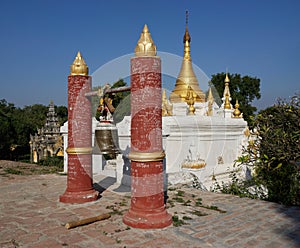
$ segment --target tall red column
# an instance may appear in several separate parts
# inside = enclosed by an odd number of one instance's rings
[[[67,188],[64,194],[59,197],[60,201],[66,203],[82,203],[96,200],[98,197],[98,192],[93,189],[92,180],[92,129],[91,102],[85,96],[85,94],[91,91],[91,78],[88,74],[88,68],[85,63],[79,52],[71,68],[71,75],[68,76],[68,146],[67,150],[68,156],[68,165]]]
[[[138,56],[131,59],[131,150],[129,156],[131,160],[131,205],[129,211],[123,216],[123,222],[132,227],[148,229],[153,228],[164,228],[172,223],[171,215],[168,214],[165,207],[164,200],[163,160],[165,156],[162,146],[162,124],[161,67],[161,61],[159,57],[155,56],[156,52],[155,47],[155,54],[144,51],[146,56]],[[146,35],[150,36],[146,24],[141,37]]]

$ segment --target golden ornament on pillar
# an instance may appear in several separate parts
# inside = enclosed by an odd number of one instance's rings
[[[71,69],[70,75],[74,76],[75,75],[80,75],[87,76],[89,71],[88,72],[88,67],[85,62],[79,51],[78,51],[77,55],[72,65],[71,64],[70,71]]]
[[[144,56],[156,56],[156,46],[153,41],[150,33],[148,28],[146,24],[145,24],[142,32],[135,49],[135,54],[137,57]]]

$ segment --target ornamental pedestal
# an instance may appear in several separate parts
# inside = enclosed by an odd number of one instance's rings
[[[72,69],[71,74],[68,78],[68,149],[67,147],[68,160],[67,188],[64,194],[59,197],[60,202],[69,203],[80,203],[93,201],[98,198],[98,192],[93,189],[92,180],[92,131],[91,103],[85,96],[86,93],[91,91],[91,77],[86,75],[78,75],[76,74],[72,75]],[[74,62],[74,64],[79,55],[81,54],[79,52]]]
[[[123,216],[123,222],[131,227],[148,229],[155,228],[162,228],[168,226],[172,223],[171,215],[167,213],[164,202],[164,175],[163,160],[165,155],[162,146],[162,117],[161,72],[161,62],[159,57],[153,56],[143,56],[139,57],[135,57],[131,59],[131,150],[129,156],[131,163],[131,205],[129,211]]]

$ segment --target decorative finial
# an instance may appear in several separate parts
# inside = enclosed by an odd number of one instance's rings
[[[208,94],[208,101],[214,101],[213,95],[212,94],[212,90],[210,86]]]
[[[210,86],[208,94],[208,107],[207,114],[208,116],[212,116],[213,114],[213,107],[214,99],[212,94],[212,90]]]
[[[156,47],[151,37],[151,35],[146,24],[145,24],[139,40],[136,46],[135,50],[135,54],[137,57],[144,56],[156,56]]]
[[[242,116],[242,114],[240,110],[239,109],[239,104],[237,99],[236,98],[235,110],[233,112],[233,117],[236,118],[241,118]]]
[[[186,10],[186,26],[188,26],[188,10]]]
[[[229,76],[228,78],[228,73],[226,71],[226,76],[224,81],[225,83],[229,83],[230,81]]]
[[[188,29],[188,10],[186,10],[186,28],[185,33],[183,38],[183,42],[185,45],[187,40],[190,44],[191,41],[191,39]]]
[[[191,61],[190,49],[190,45],[191,39],[188,29],[188,12],[186,9],[186,28],[185,33],[183,38],[184,46],[184,59],[187,60]]]
[[[173,115],[172,111],[173,109],[173,105],[170,103],[169,102],[167,98],[166,89],[164,89],[162,95],[162,116],[171,116]]]
[[[87,76],[88,74],[88,67],[85,62],[79,50],[74,61],[70,68],[71,72],[70,71],[70,75],[82,75]]]
[[[224,101],[226,97],[227,94],[230,102],[231,100],[231,96],[230,92],[229,85],[230,80],[228,76],[228,74],[226,71],[226,76],[224,81],[225,85],[224,89],[223,96],[222,100]]]
[[[224,109],[231,109],[231,104],[230,103],[229,96],[227,93],[225,97]]]
[[[190,85],[189,84],[187,91],[186,97],[186,101],[189,107],[189,110],[188,115],[195,115],[195,106],[194,108],[195,99],[193,91]]]

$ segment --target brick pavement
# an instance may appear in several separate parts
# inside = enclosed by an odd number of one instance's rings
[[[103,191],[100,199],[94,202],[79,204],[63,204],[58,201],[59,196],[66,190],[66,176],[52,175],[32,175],[28,176],[14,175],[0,175],[0,247],[90,247],[213,247],[300,247],[300,207],[285,207],[274,203],[209,192],[202,191],[183,185],[169,186],[167,204],[168,212],[185,222],[183,225],[175,226],[154,230],[144,230],[131,228],[122,223],[122,215],[129,207],[130,195],[129,188],[115,186],[113,178],[95,177],[94,181],[98,190]],[[108,219],[72,229],[67,230],[64,226],[66,222],[94,216],[111,211],[112,217]]]

